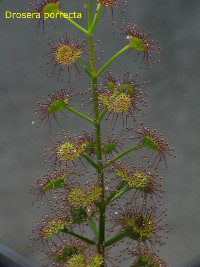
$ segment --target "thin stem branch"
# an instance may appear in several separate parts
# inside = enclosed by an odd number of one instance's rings
[[[85,115],[70,107],[69,106],[68,110],[82,118],[93,124],[94,124],[94,121]]]
[[[99,16],[101,12],[103,5],[102,4],[98,4],[97,7],[93,22],[89,32],[91,33],[89,34],[93,33],[96,26],[97,22],[99,18]]]
[[[83,68],[83,69],[90,78],[94,77],[93,76],[91,72],[79,58],[77,60]]]
[[[92,0],[89,0],[88,7],[88,31],[89,33],[89,29],[91,28],[91,19],[92,5]]]
[[[106,62],[106,63],[97,73],[97,78],[108,66],[109,65],[118,57],[130,48],[128,44],[127,46],[126,46],[118,52],[110,59]]]
[[[129,186],[125,188],[116,194],[114,196],[110,201],[109,203],[113,202],[115,200],[121,196],[128,191],[131,190],[131,186],[130,188]]]
[[[119,184],[114,192],[110,194],[111,195],[107,197],[104,203],[105,207],[111,202],[113,202],[111,200],[118,194],[121,189],[125,184],[127,182],[124,181]]]
[[[81,156],[85,158],[98,172],[99,168],[98,166],[90,157],[83,153],[81,153]]]
[[[82,240],[89,244],[94,245],[95,245],[95,242],[83,236],[73,232],[66,228],[64,228],[63,232],[78,238],[81,240]]]
[[[92,219],[92,218],[93,217],[89,216],[88,220],[91,227],[92,228],[97,240],[98,240],[99,236],[99,233],[96,227],[96,225]]]
[[[103,169],[107,168],[109,166],[115,161],[119,159],[125,155],[131,152],[140,148],[142,146],[137,146],[139,145],[136,146],[131,148],[117,155],[117,156],[110,160],[105,164],[104,163]]]
[[[127,232],[125,231],[126,232],[122,232],[118,234],[109,240],[105,242],[105,247],[111,246],[113,244],[123,239],[127,236]]]
[[[107,111],[107,107],[106,109],[105,107],[99,116],[98,120],[99,124],[102,120]]]
[[[61,17],[66,20],[70,23],[75,27],[86,35],[88,35],[88,31],[81,26],[73,20],[68,17],[64,16]],[[58,12],[61,14],[63,14],[63,12],[59,10]]]

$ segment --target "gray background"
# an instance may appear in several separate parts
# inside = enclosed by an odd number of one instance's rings
[[[175,229],[171,233],[166,247],[162,248],[161,255],[168,261],[169,267],[190,266],[194,263],[200,261],[200,188],[199,147],[200,125],[199,121],[200,109],[199,105],[200,95],[199,65],[200,57],[200,1],[196,0],[130,0],[126,15],[126,21],[138,25],[140,29],[147,28],[159,41],[161,48],[161,63],[149,71],[138,69],[138,64],[134,63],[135,55],[121,57],[113,64],[109,68],[118,74],[130,69],[131,73],[139,72],[141,80],[150,80],[151,84],[146,88],[150,94],[145,121],[161,132],[176,149],[177,159],[169,159],[169,172],[162,168],[162,174],[165,178],[164,187],[167,191],[164,200],[164,205],[168,210],[167,224]],[[25,12],[29,6],[27,0],[1,0],[0,4],[1,14],[0,20],[1,32],[1,163],[0,208],[0,241],[14,249],[23,255],[37,262],[41,262],[38,254],[30,252],[28,236],[43,212],[32,206],[33,196],[28,193],[35,179],[43,174],[46,169],[43,158],[44,145],[49,143],[49,128],[43,125],[39,129],[30,123],[35,119],[32,112],[36,106],[36,102],[42,99],[42,96],[64,87],[67,83],[67,78],[64,82],[56,83],[57,74],[50,79],[46,77],[46,65],[42,70],[39,66],[45,62],[38,55],[45,51],[41,44],[46,42],[49,35],[55,36],[57,31],[66,32],[77,37],[78,33],[65,21],[56,22],[56,30],[47,22],[45,36],[41,31],[38,37],[27,21],[17,20],[4,20],[4,10]],[[125,44],[125,36],[111,33],[119,33],[118,29],[112,27],[110,22],[106,22],[107,11],[104,13],[104,25],[99,25],[96,31],[97,39],[101,40],[102,44],[96,48],[97,52],[103,49],[105,53],[98,66],[102,66],[105,61]],[[89,126],[73,115],[66,120],[62,119],[62,125],[60,129],[54,123],[54,131],[50,134],[55,136],[58,130],[69,129],[71,133],[79,132]],[[72,10],[78,10],[78,1],[61,1],[63,8],[70,6]],[[81,85],[77,76],[78,90],[88,90],[88,81],[85,75]],[[119,10],[115,14],[116,21],[120,24],[123,17]],[[83,25],[87,24],[85,15],[82,20]],[[75,107],[79,105],[79,101],[73,103]]]

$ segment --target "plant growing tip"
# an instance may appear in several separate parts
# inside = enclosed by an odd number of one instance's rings
[[[132,117],[135,121],[135,115],[142,113],[142,107],[146,107],[146,102],[143,95],[144,95],[142,91],[143,83],[139,84],[137,81],[138,75],[133,76],[128,72],[123,74],[120,78],[116,75],[109,71],[105,82],[104,80],[100,86],[98,97],[99,95],[99,102],[102,108],[106,108],[108,112],[108,116],[116,119],[120,118],[127,121],[127,117]]]

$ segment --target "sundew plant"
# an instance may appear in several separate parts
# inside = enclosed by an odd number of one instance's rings
[[[93,128],[91,132],[85,130],[80,133],[77,124],[77,133],[74,137],[69,131],[69,125],[56,136],[50,138],[50,145],[45,147],[46,162],[50,164],[47,173],[37,180],[32,190],[40,207],[47,201],[50,205],[50,214],[45,214],[38,223],[32,234],[33,248],[42,249],[45,255],[44,260],[44,266],[88,267],[127,266],[127,260],[130,267],[148,266],[153,267],[167,266],[166,262],[157,255],[161,246],[165,244],[168,228],[164,220],[167,211],[161,208],[161,200],[164,192],[159,174],[159,168],[161,161],[167,168],[167,156],[174,156],[174,150],[159,132],[137,120],[145,111],[147,94],[142,90],[148,83],[139,81],[138,74],[126,70],[121,75],[117,75],[107,68],[112,66],[113,62],[117,62],[119,57],[132,57],[134,65],[136,60],[140,67],[148,69],[158,62],[160,48],[157,43],[145,29],[141,31],[137,25],[123,23],[118,26],[114,20],[115,16],[115,8],[124,11],[129,2],[122,0],[89,0],[79,5],[84,5],[85,15],[88,19],[88,28],[82,28],[81,21],[64,16],[60,8],[58,0],[40,0],[30,5],[30,12],[40,13],[40,19],[35,19],[34,24],[36,31],[44,32],[48,17],[52,18],[61,14],[60,19],[74,26],[74,31],[79,31],[81,38],[77,40],[65,33],[58,32],[57,37],[48,41],[43,56],[48,66],[52,66],[52,71],[49,76],[58,74],[58,82],[66,78],[68,85],[60,90],[57,88],[41,101],[34,112],[39,126],[43,122],[50,126],[51,132],[51,119],[55,119],[59,123],[59,119],[67,120],[63,114],[69,117],[71,112],[83,119],[87,129]],[[119,33],[116,37],[125,39],[124,46],[98,69],[94,41],[96,24],[101,23],[101,12],[103,20],[109,19]],[[80,100],[80,107],[84,105],[80,99],[81,95],[91,112],[87,115],[83,107],[81,112],[73,108],[72,101],[74,97]],[[79,96],[76,92],[72,81],[78,77],[88,79],[88,88],[84,88],[80,85]],[[107,137],[102,130],[102,123],[111,131]],[[116,125],[121,125],[122,133],[116,132]],[[142,157],[137,161],[134,153]]]

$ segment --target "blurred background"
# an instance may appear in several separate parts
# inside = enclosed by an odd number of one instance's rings
[[[168,262],[168,266],[179,267],[200,266],[200,141],[200,125],[199,121],[200,107],[200,1],[196,0],[151,0],[130,0],[124,16],[120,9],[114,9],[114,18],[119,26],[124,18],[126,22],[138,25],[141,30],[145,28],[152,33],[152,37],[158,39],[161,50],[160,63],[148,71],[144,68],[139,69],[139,63],[134,63],[136,54],[123,55],[113,64],[109,66],[113,73],[119,74],[128,70],[133,74],[139,73],[140,81],[151,81],[150,85],[144,89],[150,93],[145,118],[141,118],[147,125],[151,125],[164,135],[171,145],[176,148],[177,159],[168,158],[169,171],[161,167],[161,174],[164,178],[163,182],[166,192],[163,202],[168,211],[167,224],[175,229],[169,234],[167,245],[161,249],[160,255]],[[45,35],[41,28],[38,36],[27,20],[5,19],[5,11],[24,12],[29,8],[29,0],[0,0],[1,52],[1,101],[0,107],[1,111],[1,145],[0,216],[0,242],[36,263],[41,264],[41,257],[38,252],[31,253],[29,236],[37,221],[45,211],[32,206],[33,195],[28,194],[36,178],[41,177],[48,167],[44,163],[43,154],[45,145],[49,144],[49,135],[56,137],[62,129],[69,130],[72,134],[79,133],[84,129],[89,129],[87,123],[80,120],[73,114],[66,119],[62,118],[60,128],[52,121],[53,131],[49,133],[49,126],[44,124],[38,129],[32,121],[36,121],[32,111],[37,107],[36,103],[49,94],[66,86],[68,82],[67,74],[63,82],[57,83],[58,72],[50,78],[47,77],[48,67],[39,55],[45,53],[45,46],[41,46],[51,36],[55,38],[57,32],[67,32],[69,36],[82,37],[67,21],[61,20],[55,21],[56,29],[47,20],[45,24]],[[102,18],[105,22],[96,28],[96,42],[101,39],[102,43],[96,46],[96,55],[101,57],[97,69],[126,43],[126,36],[120,34],[119,27],[113,27],[111,21],[107,21],[108,15],[106,9]],[[87,20],[82,1],[63,0],[59,2],[65,12],[81,10],[82,15],[81,25],[86,26]],[[86,91],[90,84],[84,73],[81,82],[77,73],[77,91]],[[72,105],[77,109],[81,105],[77,98]],[[104,57],[99,53],[104,49]]]

